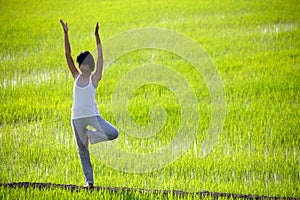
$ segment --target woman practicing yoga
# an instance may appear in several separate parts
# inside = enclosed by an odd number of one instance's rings
[[[103,67],[103,62],[102,47],[98,31],[99,29],[98,22],[96,23],[95,34],[97,49],[97,57],[96,70],[94,59],[89,51],[80,52],[76,60],[78,64],[78,69],[76,68],[71,54],[71,50],[68,35],[68,25],[60,19],[60,22],[64,31],[64,43],[66,60],[71,73],[74,79],[74,90],[73,88],[74,96],[72,110],[72,125],[76,139],[83,172],[87,189],[88,188],[92,188],[94,183],[93,175],[93,171],[88,148],[88,140],[92,144],[104,141],[112,140],[118,138],[118,130],[112,125],[101,117],[98,111],[98,107],[95,99],[96,89],[102,77]],[[89,126],[93,127],[93,130],[87,130],[88,125]]]

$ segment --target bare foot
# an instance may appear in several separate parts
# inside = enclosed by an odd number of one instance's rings
[[[83,146],[84,148],[88,148],[88,136],[87,131],[89,130],[85,129],[84,131],[83,138]]]
[[[93,189],[94,188],[93,184],[88,184],[83,187],[88,190],[90,189]]]

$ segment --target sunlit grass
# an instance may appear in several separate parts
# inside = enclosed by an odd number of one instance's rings
[[[176,70],[186,78],[195,92],[201,112],[197,140],[181,158],[159,171],[139,174],[121,172],[111,169],[92,156],[96,185],[156,189],[176,189],[190,191],[208,190],[213,191],[258,194],[262,195],[299,197],[299,150],[300,142],[299,87],[300,79],[299,72],[300,20],[298,2],[290,0],[285,2],[277,1],[155,1],[105,2],[91,1],[87,3],[76,1],[34,2],[26,1],[17,3],[12,1],[1,2],[0,63],[0,147],[1,160],[0,182],[50,182],[83,185],[83,178],[77,148],[70,123],[73,81],[66,65],[63,48],[63,32],[59,23],[60,17],[69,23],[72,52],[74,58],[81,49],[95,50],[93,31],[96,20],[100,22],[100,33],[103,41],[120,32],[134,28],[149,27],[162,27],[175,30],[188,36],[205,48],[215,63],[223,79],[227,99],[228,111],[221,136],[213,151],[204,158],[200,158],[196,151],[207,129],[211,113],[209,92],[202,78],[191,65],[177,56],[159,50],[146,50],[134,52],[122,57],[106,69],[101,83],[97,91],[97,98],[101,115],[110,122],[115,123],[112,106],[111,97],[118,80],[130,70],[145,63],[163,64]],[[152,105],[159,103],[164,106],[169,116],[166,127],[155,137],[145,141],[135,139],[121,131],[118,139],[120,147],[129,151],[146,152],[143,147],[147,146],[149,151],[154,151],[161,144],[168,143],[173,137],[169,127],[178,128],[180,111],[180,104],[173,93],[162,86],[153,84],[140,87],[134,94],[130,102],[130,114],[137,124],[146,126],[149,122],[148,111]],[[73,198],[71,192],[54,189],[45,191],[1,188],[0,197],[9,198],[27,197],[32,196],[50,198]],[[138,194],[112,194],[105,191],[90,195],[120,198],[126,196],[144,199]],[[87,198],[85,193],[80,193],[79,198]]]

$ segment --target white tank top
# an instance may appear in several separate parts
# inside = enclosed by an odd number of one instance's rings
[[[92,74],[89,78],[89,82],[88,85],[82,87],[77,83],[80,76],[79,74],[74,83],[73,93],[74,97],[72,109],[72,119],[76,119],[89,117],[96,116],[100,116],[98,111],[97,104],[95,99],[96,89],[93,84],[92,79]]]

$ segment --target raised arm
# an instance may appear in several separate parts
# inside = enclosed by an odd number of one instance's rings
[[[63,20],[60,20],[60,22],[63,28],[64,32],[64,38],[65,54],[67,63],[71,73],[74,79],[78,76],[79,73],[76,67],[75,66],[73,59],[71,55],[71,51],[70,44],[68,36],[68,27],[67,23],[64,23]]]
[[[97,49],[97,57],[96,70],[94,74],[93,75],[93,82],[96,87],[98,86],[98,84],[102,77],[103,67],[103,60],[102,47],[98,31],[99,29],[98,23],[97,21],[95,29],[95,33]]]

